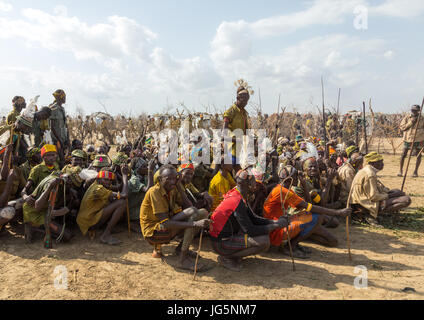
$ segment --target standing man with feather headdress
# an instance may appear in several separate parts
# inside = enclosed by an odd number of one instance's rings
[[[232,163],[236,172],[241,169],[240,164],[240,154],[237,154],[237,143],[241,143],[241,141],[237,141],[237,137],[235,136],[233,132],[238,129],[242,130],[244,135],[246,135],[249,128],[249,115],[245,108],[247,106],[250,96],[254,94],[254,92],[248,84],[248,83],[241,79],[234,84],[239,86],[237,90],[237,100],[232,106],[232,107],[225,112],[223,117],[224,119],[224,123],[223,127],[224,131],[229,129],[232,137],[231,150],[232,159]]]

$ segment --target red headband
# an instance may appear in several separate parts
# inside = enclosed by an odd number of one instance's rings
[[[186,169],[190,169],[194,171],[195,169],[193,163],[188,163],[186,164],[181,164],[181,166],[180,166],[178,171],[180,172]]]

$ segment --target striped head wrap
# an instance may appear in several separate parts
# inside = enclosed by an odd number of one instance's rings
[[[115,174],[113,172],[107,171],[100,171],[98,174],[97,178],[100,179],[116,180],[115,179]]]
[[[57,153],[57,149],[56,146],[47,144],[48,145],[44,145],[41,149],[41,155],[43,158],[45,154],[48,153],[53,152]]]
[[[353,153],[358,152],[359,152],[359,148],[356,146],[351,146],[347,148],[346,149],[346,153],[348,157],[349,159]]]
[[[53,94],[53,95],[56,100],[61,99],[63,99],[66,95],[64,91],[61,89],[56,90]]]
[[[71,154],[72,157],[83,158],[81,159],[86,159],[86,154],[83,150],[75,149],[77,150],[73,150]]]
[[[383,156],[379,154],[376,152],[371,152],[365,156],[365,161],[368,163],[372,163],[377,162],[383,160]]]
[[[178,172],[181,172],[187,169],[190,169],[194,171],[195,169],[193,163],[188,163],[184,164],[181,164],[178,169]]]

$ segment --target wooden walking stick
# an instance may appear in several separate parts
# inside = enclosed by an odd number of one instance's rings
[[[194,276],[193,280],[195,281],[196,280],[197,270],[198,262],[200,254],[202,243],[203,233],[204,229],[202,228],[201,230],[199,242],[199,247],[198,247],[196,259],[195,264]]]
[[[8,144],[13,144],[14,128],[13,126],[12,126],[10,134],[10,143]],[[8,159],[8,165],[10,171],[11,168],[11,161],[13,153],[13,148],[12,146],[12,151]]]
[[[365,102],[363,102],[363,124],[364,136],[365,146],[366,154],[368,154],[368,143],[367,139],[366,124],[366,109]]]
[[[322,93],[322,107],[323,125],[323,129],[325,148],[325,157],[327,160],[328,156],[327,137],[326,127],[326,123],[325,118],[326,120],[325,113],[325,100],[324,85],[323,76],[321,77]]]
[[[411,158],[414,148],[415,141],[419,126],[422,114],[422,110],[424,106],[424,97],[422,103],[420,110],[420,114],[418,118],[414,134],[413,141],[411,147],[411,151],[409,155],[407,165],[405,174],[403,180],[401,190],[403,192],[407,176],[409,168]]]
[[[337,116],[339,116],[340,106],[341,90],[341,89],[340,87],[338,93],[338,97],[337,112]]]
[[[48,249],[52,249],[51,233],[50,226],[52,214],[53,211],[55,206],[57,194],[58,193],[59,185],[58,185],[51,191],[50,192],[48,209],[44,219],[45,232],[44,243],[44,248]]]
[[[346,231],[347,243],[349,260],[352,261],[351,248],[350,236],[349,223],[349,214],[346,218]],[[352,185],[351,187],[347,201],[347,205],[346,208],[349,209],[351,208],[350,202],[352,194]]]

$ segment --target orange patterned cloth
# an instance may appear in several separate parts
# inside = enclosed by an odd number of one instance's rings
[[[264,204],[263,211],[263,217],[266,218],[276,220],[284,214],[282,209],[281,200],[281,195],[284,202],[285,199],[284,207],[285,211],[290,207],[296,208],[301,203],[305,201],[292,191],[285,188],[278,184],[270,193]],[[290,224],[289,228],[290,238],[296,237],[301,231],[301,225],[312,221],[312,213],[302,213],[290,217]],[[287,227],[282,229],[276,229],[270,233],[270,240],[272,245],[278,246],[285,240],[287,240]]]

